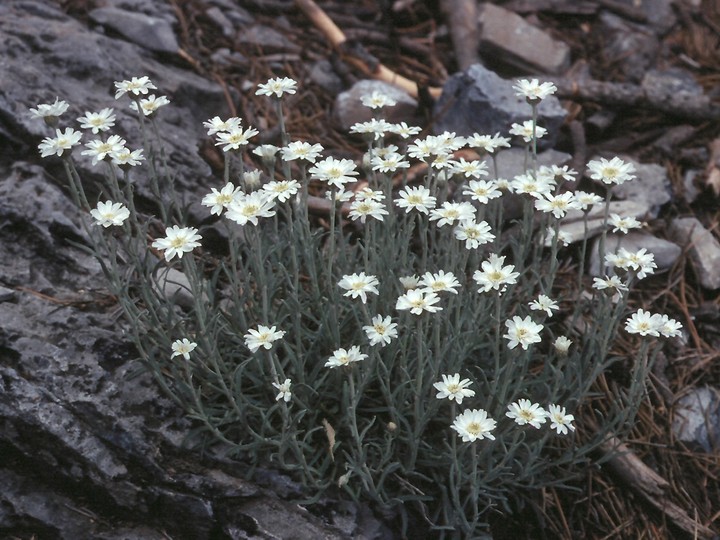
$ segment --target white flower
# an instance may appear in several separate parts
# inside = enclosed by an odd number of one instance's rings
[[[486,135],[475,133],[467,139],[467,145],[475,149],[481,150],[488,153],[494,153],[496,149],[503,147],[510,147],[510,139],[505,137],[501,137],[499,133],[492,135]]]
[[[352,363],[364,360],[368,355],[360,352],[359,346],[353,346],[348,350],[343,348],[337,349],[325,364],[325,367],[333,368],[336,367],[346,366]]]
[[[249,128],[243,131],[240,127],[226,132],[218,132],[216,135],[217,141],[214,145],[219,146],[223,146],[222,150],[225,152],[232,150],[239,150],[241,146],[245,146],[249,143],[249,139],[259,133],[255,128]]]
[[[442,310],[442,307],[433,305],[441,301],[437,294],[431,292],[426,293],[418,289],[411,289],[399,297],[396,303],[396,309],[401,310],[410,310],[411,314],[420,315],[425,311],[433,313]]]
[[[389,172],[391,173],[395,172],[399,169],[409,168],[409,163],[403,160],[403,155],[396,153],[391,153],[384,156],[375,156],[371,161],[372,169],[385,173]]]
[[[146,95],[150,89],[158,89],[150,80],[146,75],[142,77],[133,77],[130,81],[126,80],[114,83],[116,89],[115,98],[116,100],[126,93],[130,93],[135,96]]]
[[[242,176],[245,186],[248,191],[253,191],[257,189],[261,184],[262,171],[256,169],[251,170],[244,170]],[[274,197],[270,196],[271,200]]]
[[[363,105],[372,109],[377,109],[382,108],[386,106],[393,106],[396,104],[396,100],[376,90],[369,95],[365,95],[361,96],[361,101]]]
[[[557,405],[551,404],[550,403],[547,414],[551,421],[551,429],[555,429],[558,434],[567,434],[569,429],[575,432],[575,427],[570,423],[574,420],[574,416],[570,414],[566,414],[566,409]]]
[[[474,219],[475,215],[475,209],[470,203],[466,202],[457,203],[446,201],[441,208],[433,209],[430,213],[430,221],[438,221],[437,226],[441,227],[447,224],[452,225],[456,221],[460,222],[466,220]]]
[[[69,105],[64,101],[56,97],[55,102],[51,104],[39,104],[36,109],[32,108],[29,109],[32,116],[43,119],[57,118],[63,114],[68,109]]]
[[[576,170],[571,169],[566,165],[560,167],[554,164],[550,166],[543,165],[538,168],[537,176],[540,178],[547,178],[554,184],[562,180],[573,182],[577,179],[574,177],[578,174]]]
[[[274,198],[264,191],[259,191],[246,195],[239,192],[227,207],[226,217],[231,220],[243,226],[249,222],[254,225],[258,225],[258,218],[263,217],[271,217],[276,214],[273,209],[275,202]]]
[[[624,248],[620,248],[616,254],[607,254],[605,258],[607,263],[613,266],[626,270],[632,269],[635,273],[638,279],[644,279],[648,274],[652,274],[657,266],[654,260],[654,255],[643,248],[635,252],[631,252]]]
[[[125,147],[126,141],[117,135],[112,135],[106,140],[96,139],[85,144],[87,150],[82,151],[80,155],[86,155],[91,156],[93,165],[95,165],[107,157],[112,158],[112,154],[120,153]]]
[[[270,327],[262,325],[258,325],[257,329],[249,329],[247,334],[244,335],[246,346],[254,353],[261,347],[267,350],[271,349],[274,342],[280,339],[285,335],[285,331],[277,330],[275,326]]]
[[[92,216],[96,221],[96,225],[101,225],[106,228],[113,225],[118,226],[122,225],[129,216],[130,212],[123,204],[110,201],[98,202],[96,209],[92,209],[90,212]]]
[[[455,238],[465,242],[466,249],[476,249],[481,245],[483,245],[495,239],[495,235],[491,233],[489,224],[485,221],[477,223],[472,219],[461,221],[459,225],[455,227],[454,232]]]
[[[415,289],[418,287],[420,279],[417,275],[411,275],[405,276],[399,278],[400,283],[406,291],[409,290]]]
[[[398,193],[399,198],[394,200],[397,207],[404,208],[407,214],[412,210],[416,210],[427,215],[430,209],[434,209],[436,202],[436,197],[432,196],[430,190],[422,186],[416,187],[407,187]]]
[[[434,168],[438,170],[447,169],[452,169],[456,165],[455,161],[451,159],[451,155],[446,153],[441,153],[436,156],[431,165]]]
[[[473,278],[480,286],[479,292],[487,292],[493,289],[503,292],[508,284],[515,284],[520,272],[514,272],[514,265],[510,265],[504,266],[505,256],[498,256],[495,254],[491,254],[488,260],[484,261],[481,265],[482,271],[475,271]]]
[[[420,290],[425,293],[429,293],[450,292],[454,294],[458,294],[456,288],[460,288],[460,284],[452,272],[446,272],[441,270],[436,273],[426,272],[418,284],[422,286]]]
[[[375,275],[366,275],[363,271],[358,274],[344,275],[342,279],[338,282],[339,287],[348,291],[343,296],[349,296],[353,298],[359,297],[363,303],[367,303],[367,293],[380,294],[376,286],[380,284]]]
[[[562,246],[568,246],[571,242],[573,240],[572,236],[568,231],[558,230],[558,241],[564,245]],[[546,229],[547,239],[552,240],[555,236],[556,232],[554,227],[549,227]]]
[[[558,354],[562,355],[566,355],[572,343],[570,339],[565,336],[558,336],[554,342],[553,345]]]
[[[351,159],[337,159],[333,157],[329,157],[319,162],[309,169],[310,177],[326,182],[330,185],[343,190],[346,183],[356,181],[353,177],[359,174],[356,169],[356,165]]]
[[[290,78],[284,77],[282,78],[271,78],[266,83],[258,85],[258,90],[254,93],[257,95],[262,95],[271,96],[274,94],[277,98],[281,98],[283,94],[296,94],[297,82]]]
[[[540,294],[537,299],[529,303],[531,310],[536,310],[545,311],[550,318],[553,314],[553,310],[558,310],[559,306],[557,302],[545,295]]]
[[[368,200],[372,200],[378,202],[384,200],[385,196],[382,191],[374,190],[366,186],[361,189],[355,192],[354,195],[355,200],[361,201]]]
[[[271,383],[279,392],[276,397],[276,401],[285,400],[283,401],[288,402],[291,400],[292,394],[290,389],[292,384],[291,379],[286,379],[282,384],[275,382]]]
[[[613,157],[610,161],[602,157],[600,160],[592,160],[587,164],[591,179],[601,181],[606,184],[620,184],[635,178],[635,169],[632,163],[625,163],[617,157]]]
[[[612,213],[609,217],[609,224],[613,227],[613,232],[617,232],[619,231],[625,234],[631,229],[640,228],[643,224],[633,217],[629,216],[623,217],[618,214]]]
[[[207,121],[203,122],[203,126],[208,130],[206,135],[211,136],[219,132],[228,132],[241,129],[241,118],[233,117],[223,121],[218,115]]]
[[[214,214],[219,216],[229,205],[234,199],[237,194],[241,191],[241,187],[235,187],[234,184],[229,182],[219,191],[215,188],[211,188],[211,193],[204,196],[201,202],[203,206],[211,207],[210,209],[211,215]]]
[[[466,388],[472,384],[469,379],[460,380],[460,375],[456,373],[453,375],[442,375],[442,381],[433,383],[434,388],[438,390],[436,397],[438,399],[445,399],[454,400],[460,405],[465,397],[473,397],[476,392],[468,388]]]
[[[110,155],[112,162],[120,167],[125,166],[137,166],[146,158],[142,155],[143,149],[137,149],[132,151],[126,147],[122,147],[121,149],[111,152]]]
[[[541,341],[539,333],[545,326],[533,322],[529,316],[522,319],[518,316],[514,316],[512,320],[507,320],[505,324],[508,330],[507,334],[503,335],[503,338],[508,339],[508,348],[513,349],[519,344],[526,351],[531,343],[537,343]]]
[[[177,340],[172,343],[172,352],[171,358],[182,355],[185,360],[190,360],[190,353],[197,347],[197,343],[193,342],[190,342],[186,337],[181,340]]]
[[[627,286],[618,276],[614,275],[610,277],[606,276],[603,278],[597,277],[593,278],[593,283],[592,287],[598,290],[603,290],[612,289],[613,294],[625,292],[629,290]]]
[[[469,195],[471,199],[479,202],[486,205],[490,199],[494,199],[500,197],[503,193],[498,189],[497,185],[494,181],[476,180],[471,180],[469,183],[469,187],[463,190],[463,195]]]
[[[383,119],[371,119],[370,121],[357,123],[350,127],[350,133],[355,133],[368,136],[372,135],[373,140],[378,140],[384,137],[385,133],[391,131],[394,125]]]
[[[679,337],[682,335],[680,331],[682,328],[682,324],[675,320],[670,318],[666,315],[662,315],[659,322],[659,331],[662,336],[670,338],[673,337]]]
[[[522,123],[524,124],[513,123],[509,132],[511,135],[520,136],[527,144],[533,140],[533,124],[532,120],[528,120]],[[540,126],[535,126],[535,136],[538,140],[543,137],[547,132],[546,129]]]
[[[537,429],[547,421],[547,413],[539,404],[533,403],[527,399],[519,399],[518,401],[508,405],[508,411],[505,416],[514,420],[517,425],[524,425],[528,424]]]
[[[557,90],[556,86],[551,82],[545,82],[541,83],[536,79],[529,80],[525,79],[520,79],[513,87],[516,91],[516,95],[520,97],[524,97],[528,103],[535,104],[539,102],[543,99],[555,93]]]
[[[280,148],[271,144],[263,144],[253,149],[252,153],[260,157],[264,162],[270,160],[274,160],[276,155]]]
[[[552,185],[547,178],[542,179],[534,177],[531,173],[516,175],[510,184],[513,191],[518,194],[528,194],[534,197],[538,198],[543,196],[543,194],[550,193],[552,189]]]
[[[547,213],[552,212],[553,216],[558,219],[564,217],[567,211],[571,209],[575,209],[579,208],[579,204],[575,200],[573,193],[569,192],[564,192],[564,193],[556,195],[545,193],[535,200],[535,208],[540,211]]]
[[[626,321],[625,329],[628,333],[639,334],[642,336],[648,336],[659,337],[660,330],[664,323],[662,317],[657,314],[652,314],[640,308],[636,313],[632,314]]]
[[[81,128],[91,130],[93,134],[97,134],[101,131],[108,131],[115,123],[116,117],[113,113],[113,108],[104,108],[98,112],[90,112],[86,111],[84,115],[76,119],[81,123]]]
[[[281,148],[282,157],[284,161],[301,160],[305,160],[314,163],[317,158],[323,150],[322,144],[313,144],[303,141],[294,141],[289,143],[286,147]]]
[[[421,128],[414,126],[409,126],[404,122],[399,123],[391,125],[390,131],[398,135],[402,138],[405,139],[410,137],[416,135],[422,131]]]
[[[390,321],[392,321],[390,316],[383,318],[382,315],[376,315],[371,321],[372,325],[362,326],[370,342],[370,345],[375,345],[379,344],[383,347],[391,342],[392,339],[398,337],[397,324]]]
[[[37,146],[41,153],[41,157],[47,157],[54,154],[61,157],[65,150],[70,150],[79,143],[82,136],[81,132],[77,132],[71,128],[66,128],[63,132],[57,129],[55,138],[48,137],[43,139],[43,141]]]
[[[369,200],[356,200],[351,203],[348,215],[353,221],[360,219],[361,223],[365,223],[367,218],[368,217],[372,217],[380,221],[384,221],[383,216],[389,214],[384,205],[376,200],[367,199]]]
[[[582,191],[576,191],[574,195],[575,195],[575,200],[578,204],[578,209],[585,211],[591,207],[604,201],[604,199],[598,195],[593,193],[589,193]]]
[[[485,176],[488,174],[487,165],[484,161],[475,160],[467,162],[464,158],[461,158],[453,164],[452,172],[456,174],[461,174],[467,178],[471,177],[474,178],[478,178],[481,176]]]
[[[166,96],[161,96],[157,97],[154,95],[149,95],[151,96],[139,100],[140,108],[142,112],[145,116],[149,116],[162,106],[169,104],[170,102]],[[138,111],[138,104],[134,101],[130,103],[130,108],[135,111]]]
[[[300,183],[295,180],[283,180],[279,181],[273,181],[269,182],[262,187],[263,190],[268,193],[271,197],[275,198],[281,202],[284,202],[297,193],[300,187]]]
[[[153,248],[164,250],[164,254],[166,261],[170,261],[176,254],[180,259],[185,252],[190,252],[196,247],[202,245],[197,241],[203,239],[198,233],[197,229],[190,227],[181,227],[174,225],[166,228],[166,237],[155,240],[152,244]]]
[[[486,438],[494,441],[495,439],[491,432],[496,426],[496,421],[488,416],[487,412],[482,409],[467,410],[457,416],[451,428],[458,432],[464,442],[473,442],[476,440]]]

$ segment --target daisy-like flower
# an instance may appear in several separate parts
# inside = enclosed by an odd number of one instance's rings
[[[441,227],[447,224],[451,225],[455,223],[455,221],[462,221],[474,219],[475,215],[475,209],[470,203],[466,202],[457,203],[446,201],[441,208],[433,209],[430,213],[430,221],[438,221],[437,226]]]
[[[397,324],[392,322],[391,316],[384,317],[381,315],[376,315],[371,321],[371,325],[362,326],[372,346],[379,344],[383,347],[390,343],[395,338],[398,336],[397,328]]]
[[[452,173],[464,175],[467,179],[471,177],[476,179],[481,176],[485,176],[488,174],[487,165],[484,161],[477,160],[467,161],[463,158],[461,158],[453,164]]]
[[[613,157],[610,161],[604,158],[590,161],[587,165],[590,176],[593,180],[601,181],[606,184],[615,184],[619,185],[635,178],[635,169],[633,163],[626,163],[617,157]]]
[[[112,162],[113,163],[121,167],[137,166],[146,158],[142,155],[143,149],[131,150],[123,146],[120,150],[113,151],[110,155]]]
[[[666,315],[662,315],[659,322],[659,331],[662,336],[670,338],[673,337],[679,337],[682,335],[680,331],[682,328],[682,324],[675,320],[670,318]]]
[[[149,116],[162,106],[168,105],[170,102],[166,96],[160,96],[156,97],[154,94],[139,100],[139,108],[145,116]],[[134,101],[129,104],[131,109],[137,112],[138,110],[138,104]]]
[[[453,153],[466,145],[467,139],[461,136],[457,136],[455,132],[444,131],[444,132],[436,136],[438,143],[443,149],[442,153]]]
[[[247,170],[243,172],[243,182],[248,192],[254,191],[262,185],[261,179],[262,177],[262,172],[256,168],[252,170]]]
[[[422,186],[414,187],[409,186],[398,193],[399,198],[394,201],[397,207],[404,208],[406,213],[410,213],[411,210],[416,210],[427,215],[431,209],[435,207],[436,201],[436,197],[432,196],[430,190]]]
[[[256,90],[255,95],[263,95],[270,96],[274,95],[279,99],[285,94],[296,94],[297,82],[289,77],[278,78],[270,78],[266,83],[258,85],[258,89]]]
[[[282,202],[286,201],[297,193],[300,187],[300,183],[295,180],[284,180],[280,181],[270,181],[261,188],[272,197]]]
[[[602,203],[604,199],[598,195],[594,193],[590,193],[582,191],[576,191],[574,194],[576,203],[578,203],[578,209],[584,211],[588,211],[594,205]]]
[[[529,173],[515,176],[510,184],[512,191],[518,194],[528,194],[536,198],[540,198],[545,194],[549,194],[552,190],[552,185],[547,178],[543,179],[538,178]]]
[[[477,201],[482,204],[487,204],[490,199],[494,199],[499,197],[503,194],[498,188],[496,182],[492,181],[478,180],[471,180],[469,183],[467,188],[463,190],[463,195],[469,195],[471,199]]]
[[[533,124],[532,120],[528,120],[522,123],[524,124],[513,123],[509,132],[512,135],[518,136],[522,138],[524,142],[529,143],[533,140]],[[543,137],[547,132],[546,129],[540,126],[535,126],[535,136],[538,140]]]
[[[181,227],[174,225],[171,227],[167,227],[165,232],[167,237],[157,239],[152,243],[152,247],[160,250],[164,250],[164,256],[166,261],[170,261],[176,254],[181,259],[186,252],[191,252],[194,248],[202,245],[197,241],[202,239],[201,235],[197,234],[198,230],[191,227]]]
[[[558,232],[558,241],[564,246],[568,246],[572,242],[572,238],[571,234],[566,231],[560,230]],[[546,230],[547,238],[551,242],[555,235],[555,227],[548,227]]]
[[[333,157],[329,157],[319,162],[308,170],[312,178],[326,182],[330,185],[340,189],[344,189],[344,184],[355,181],[354,177],[359,175],[355,162],[349,159],[337,159]]]
[[[313,144],[303,141],[294,141],[289,143],[286,147],[281,148],[282,157],[284,161],[303,160],[314,163],[319,156],[323,149],[322,145],[318,144]]]
[[[374,91],[370,94],[361,96],[361,101],[363,105],[372,109],[379,109],[388,106],[392,106],[396,105],[397,101],[385,94],[378,91]]]
[[[257,329],[249,329],[247,334],[244,335],[246,346],[254,353],[262,347],[267,350],[271,349],[275,341],[282,339],[286,332],[277,329],[276,326],[269,327],[262,325],[258,325]]]
[[[206,135],[211,136],[219,132],[227,132],[239,130],[241,129],[241,119],[236,117],[231,117],[226,120],[222,120],[218,115],[207,121],[203,122],[203,126],[208,130]]]
[[[632,314],[626,321],[625,330],[629,333],[638,334],[642,336],[648,336],[659,337],[660,328],[663,324],[662,317],[657,314],[652,314],[640,308],[636,313]]]
[[[565,216],[568,210],[580,208],[575,199],[573,193],[569,192],[566,192],[556,195],[549,193],[545,193],[535,201],[535,208],[540,211],[547,213],[551,212],[555,218],[559,219]]]
[[[181,340],[177,340],[172,343],[172,353],[171,358],[178,356],[182,356],[186,360],[190,360],[190,353],[197,347],[197,343],[189,341],[186,337]]]
[[[495,239],[495,235],[491,233],[491,229],[489,225],[485,220],[477,224],[474,219],[461,221],[454,229],[455,238],[465,242],[465,249],[476,249],[480,246],[492,241]]]
[[[568,434],[568,429],[574,432],[576,427],[571,424],[575,417],[571,414],[566,414],[566,408],[551,403],[548,408],[547,415],[551,422],[551,429],[555,429],[558,435],[563,434]]]
[[[606,256],[606,260],[615,266],[626,270],[631,269],[634,271],[638,279],[643,279],[649,274],[653,274],[657,266],[654,260],[654,255],[643,248],[635,252],[631,252],[624,248],[621,248],[614,257],[610,254],[610,257]]]
[[[249,128],[243,131],[240,127],[226,132],[218,132],[216,135],[217,141],[214,145],[219,146],[223,146],[222,150],[225,152],[232,150],[239,150],[241,146],[245,146],[249,143],[249,139],[259,133],[255,128]]]
[[[91,130],[93,134],[97,134],[101,131],[107,131],[114,126],[116,118],[112,108],[104,108],[98,112],[90,112],[86,111],[84,116],[77,118],[77,121],[81,123],[81,128]]]
[[[157,88],[146,75],[141,77],[134,77],[130,80],[126,80],[114,83],[116,89],[115,98],[116,100],[128,92],[134,96],[145,95],[152,89],[156,90]]]
[[[434,169],[441,170],[446,169],[450,170],[455,166],[456,162],[452,160],[450,154],[446,153],[440,153],[442,154],[437,154],[431,164]]]
[[[592,287],[598,290],[606,290],[610,291],[612,295],[629,291],[628,287],[618,276],[614,275],[610,277],[606,276],[602,278],[598,277],[593,278],[593,283]]]
[[[565,336],[558,336],[554,342],[553,345],[558,354],[563,355],[567,355],[569,348],[572,344],[571,340]]]
[[[334,199],[336,204],[341,204],[349,202],[352,200],[355,194],[352,190],[347,190],[341,189],[334,192]],[[330,201],[334,200],[333,199],[333,190],[325,191],[325,198]]]
[[[257,191],[244,196],[240,191],[235,197],[227,206],[226,217],[242,226],[246,225],[249,222],[254,225],[258,225],[258,218],[265,217],[271,217],[275,215],[273,208],[276,200],[265,191]]]
[[[425,161],[429,156],[441,153],[441,151],[436,138],[430,136],[424,139],[418,139],[414,140],[414,144],[409,145],[407,149],[407,153],[409,157]]]
[[[495,254],[491,254],[488,260],[484,261],[481,265],[482,271],[478,270],[473,274],[473,279],[477,282],[480,287],[477,292],[487,292],[492,289],[504,292],[508,284],[515,284],[520,272],[514,272],[514,265],[510,265],[504,266],[505,256],[498,256]]]
[[[623,232],[621,233],[626,234],[630,231],[628,230],[642,227],[642,223],[633,217],[629,216],[623,217],[618,214],[614,213],[610,214],[608,222],[613,228],[613,232]]]
[[[435,293],[448,292],[455,294],[459,294],[456,289],[460,287],[460,284],[452,272],[446,272],[441,270],[436,273],[427,272],[424,274],[419,282],[419,286],[422,286],[420,290],[426,293],[431,292]]]
[[[540,294],[537,299],[530,302],[529,305],[532,310],[544,311],[547,313],[548,317],[552,317],[553,313],[553,310],[558,310],[559,306],[557,302],[553,300],[549,297],[543,294]]]
[[[410,276],[405,276],[398,278],[405,291],[415,289],[419,286],[420,278],[416,275],[408,275]]]
[[[474,133],[471,137],[467,138],[467,145],[472,148],[488,153],[492,154],[499,148],[505,147],[510,148],[510,139],[505,137],[501,137],[499,133],[492,135]]]
[[[518,97],[524,97],[529,104],[537,104],[543,99],[555,93],[557,90],[556,86],[551,82],[543,82],[541,83],[536,79],[529,80],[525,79],[520,79],[513,87],[514,88]]]
[[[355,362],[363,361],[368,355],[360,352],[359,346],[353,346],[347,350],[343,348],[337,349],[325,364],[325,367],[334,368],[336,367],[347,366]]]
[[[396,310],[409,310],[412,314],[420,315],[425,311],[433,313],[442,310],[442,307],[433,305],[438,303],[441,299],[434,292],[425,292],[419,289],[411,289],[399,297],[396,303]]]
[[[263,144],[253,149],[252,153],[260,157],[263,162],[267,162],[274,161],[277,153],[281,149],[275,145],[269,144]]]
[[[380,202],[385,199],[385,195],[381,191],[377,190],[373,190],[366,186],[354,193],[354,198],[358,201],[371,200]]]
[[[56,129],[56,135],[54,138],[50,137],[44,138],[38,147],[43,158],[52,155],[62,156],[65,150],[70,150],[80,142],[82,134],[70,128],[66,128],[64,131],[60,131],[60,129]]]
[[[350,127],[349,133],[355,133],[366,136],[373,140],[378,140],[383,138],[387,132],[391,131],[394,125],[383,119],[372,119],[369,121],[356,123]]]
[[[524,425],[528,424],[537,429],[547,421],[547,412],[537,403],[533,403],[527,399],[519,399],[518,401],[510,404],[506,413],[506,417],[513,419],[517,425]]]
[[[436,396],[437,399],[449,399],[450,401],[454,400],[460,405],[465,397],[473,397],[476,392],[468,388],[473,383],[468,379],[460,380],[460,375],[456,373],[453,375],[442,375],[442,381],[436,382],[433,385],[438,392]]]
[[[368,217],[372,217],[380,221],[384,221],[383,216],[389,214],[384,205],[376,200],[367,199],[365,200],[356,200],[351,203],[348,215],[354,221],[358,219],[364,224]]]
[[[69,106],[66,102],[56,97],[55,102],[51,104],[40,104],[35,108],[30,108],[29,111],[33,117],[43,119],[48,125],[52,126],[56,125],[59,117],[65,112],[66,112]]]
[[[348,291],[343,296],[349,296],[353,298],[359,297],[364,304],[367,303],[367,293],[380,294],[376,286],[380,284],[375,275],[366,275],[363,271],[358,274],[344,275],[342,279],[338,282],[338,286]]]
[[[561,167],[553,164],[554,165],[548,166],[543,165],[538,168],[537,176],[541,178],[547,178],[554,184],[562,180],[570,182],[574,182],[576,179],[577,171],[571,169],[566,165]]]
[[[82,151],[81,154],[92,157],[92,164],[95,165],[106,158],[106,157],[111,158],[112,154],[121,152],[125,147],[126,141],[117,135],[112,135],[106,140],[96,139],[85,144],[87,150]]]
[[[514,349],[518,344],[525,350],[527,350],[529,345],[533,343],[537,343],[541,341],[539,333],[545,326],[533,322],[529,316],[522,319],[518,316],[514,316],[512,320],[508,320],[505,322],[508,332],[502,337],[509,340],[508,345],[508,349]]]
[[[219,191],[215,188],[211,188],[211,192],[203,197],[201,204],[210,208],[211,215],[221,215],[222,213],[234,199],[237,194],[241,191],[241,187],[235,187],[233,183],[229,182]]]
[[[414,126],[409,126],[404,122],[397,124],[393,124],[389,131],[400,136],[401,138],[406,139],[410,137],[418,134],[422,131],[421,128]]]
[[[459,436],[462,437],[463,442],[472,442],[486,438],[494,441],[495,439],[491,432],[496,428],[496,421],[488,416],[487,412],[482,409],[474,409],[465,411],[456,417],[451,428],[458,432]]]
[[[96,208],[90,211],[91,215],[95,219],[96,225],[101,225],[106,228],[112,226],[121,226],[130,215],[129,211],[123,204],[111,201],[107,201],[105,202],[98,202]]]
[[[282,383],[273,382],[272,384],[278,392],[276,396],[276,401],[284,400],[286,403],[290,401],[292,396],[291,387],[292,381],[288,378]]]
[[[400,169],[409,168],[409,163],[403,160],[403,155],[396,153],[391,153],[384,156],[375,156],[371,161],[372,169],[375,170],[386,173],[388,172],[393,173]]]

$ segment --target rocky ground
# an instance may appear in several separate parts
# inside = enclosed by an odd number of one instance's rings
[[[235,114],[260,130],[259,142],[278,142],[269,102],[254,96],[255,85],[273,76],[291,76],[300,83],[287,124],[295,137],[321,143],[336,154],[358,158],[363,145],[344,136],[344,128],[363,117],[352,96],[387,83],[369,81],[382,65],[401,77],[399,118],[438,131],[500,132],[526,114],[495,98],[515,76],[539,76],[557,82],[559,99],[542,114],[553,136],[545,141],[546,158],[582,170],[586,161],[598,155],[620,155],[636,164],[639,180],[619,194],[617,211],[648,222],[643,231],[623,241],[655,252],[662,271],[643,288],[636,301],[670,310],[689,331],[681,347],[669,350],[656,369],[627,454],[636,460],[612,460],[585,472],[576,486],[583,494],[547,491],[542,509],[494,523],[493,538],[709,538],[718,533],[720,424],[719,312],[720,250],[717,231],[720,184],[720,9],[714,1],[673,0],[515,0],[477,5],[468,1],[319,2],[348,40],[335,48],[327,27],[292,0],[64,0],[4,0],[0,5],[0,481],[0,538],[140,538],[395,538],[393,519],[339,498],[299,505],[300,488],[270,468],[247,482],[243,465],[214,452],[199,453],[186,445],[193,427],[143,372],[98,265],[79,247],[88,242],[66,188],[61,160],[40,159],[36,146],[48,132],[27,110],[58,97],[71,103],[70,117],[112,105],[113,81],[147,74],[173,102],[159,120],[180,189],[190,201],[217,186],[221,157],[207,140],[201,121]],[[132,112],[118,109],[118,128],[130,140],[139,140]],[[90,192],[97,173],[88,162],[79,163]],[[571,245],[563,255],[570,266],[578,255]],[[502,165],[511,170],[516,158],[508,152]],[[618,343],[620,355],[631,344]]]

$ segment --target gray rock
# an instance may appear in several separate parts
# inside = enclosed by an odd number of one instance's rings
[[[697,186],[696,180],[701,177],[701,172],[696,169],[690,169],[684,173],[683,177],[684,199],[690,204],[694,202],[700,194],[702,190]]]
[[[356,83],[348,90],[339,94],[336,98],[334,106],[334,113],[342,129],[347,130],[355,123],[368,121],[373,118],[382,117],[391,122],[399,122],[404,121],[413,126],[417,107],[417,101],[402,90],[395,86],[382,81],[370,80],[361,80]],[[393,107],[385,107],[379,112],[363,105],[361,101],[362,96],[369,95],[374,91],[382,93],[398,102]]]
[[[626,235],[608,234],[605,243],[605,253],[614,252],[621,247],[633,252],[644,248],[654,255],[654,260],[657,266],[655,273],[663,272],[672,268],[682,254],[682,248],[676,244],[650,234],[630,230]],[[589,273],[593,276],[598,276],[606,274],[600,271],[599,250],[599,239],[595,240],[591,254]]]
[[[300,47],[291,41],[281,33],[268,26],[259,24],[255,24],[244,28],[238,32],[237,42],[243,45],[243,48],[260,49],[264,52],[279,51],[283,52],[296,53],[300,53]]]
[[[336,73],[332,66],[331,62],[325,59],[321,59],[314,63],[311,68],[309,74],[310,80],[328,92],[332,95],[336,95],[343,91],[343,83],[341,77]]]
[[[523,148],[510,148],[498,151],[495,158],[497,163],[499,177],[511,180],[516,176],[526,173],[526,166],[525,159],[526,153]],[[538,153],[537,164],[539,166],[564,165],[571,157],[569,154],[551,149]],[[491,159],[487,159],[489,165]]]
[[[496,61],[504,62],[524,71],[552,74],[560,74],[570,66],[570,49],[568,45],[553,38],[543,30],[530,24],[517,14],[487,1],[479,5],[480,43],[480,50],[483,55],[490,56]]]
[[[621,17],[604,11],[600,16],[606,38],[603,52],[605,61],[617,68],[626,78],[626,82],[639,83],[650,67],[654,64],[661,47],[657,36],[645,26],[629,23]]]
[[[205,10],[205,15],[222,30],[223,35],[226,37],[231,37],[235,35],[233,24],[225,15],[221,9],[217,7],[212,7]]]
[[[649,209],[647,218],[653,219],[657,217],[662,206],[669,202],[672,197],[672,185],[665,168],[656,164],[642,164],[627,156],[619,156],[623,161],[632,163],[636,170],[636,178],[623,184],[614,186],[612,192],[615,197],[647,204]]]
[[[517,97],[513,88],[515,81],[506,80],[479,64],[471,66],[467,71],[453,74],[445,84],[441,95],[434,109],[435,122],[433,128],[435,133],[446,131],[455,132],[459,135],[469,136],[476,132],[483,134],[493,134],[499,131],[503,136],[507,134],[513,123],[521,123],[531,118],[531,109],[524,99]],[[538,124],[547,129],[548,133],[538,141],[538,148],[543,149],[552,148],[557,140],[559,130],[567,113],[553,95],[542,101],[538,108]]]
[[[682,441],[698,443],[706,452],[717,452],[720,448],[720,393],[717,389],[709,387],[692,388],[688,393],[682,396],[677,402],[672,427],[676,437]]]
[[[88,14],[92,20],[119,33],[134,43],[155,52],[176,54],[180,48],[171,25],[167,21],[136,12],[131,12],[111,7],[93,9]]]
[[[671,238],[680,245],[686,248],[691,259],[701,285],[708,289],[715,289],[720,288],[720,243],[711,232],[704,228],[700,221],[693,217],[675,219],[671,222],[668,232]]]

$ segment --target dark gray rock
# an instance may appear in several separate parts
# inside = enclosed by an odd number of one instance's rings
[[[132,42],[150,50],[156,52],[176,54],[179,48],[178,42],[171,25],[167,21],[139,13],[111,7],[92,9],[88,16],[95,22],[109,28],[125,37]]]
[[[300,53],[300,48],[281,33],[268,26],[257,24],[247,27],[238,32],[237,42],[242,45],[244,49],[256,50],[259,49],[266,53],[273,52]]]
[[[506,136],[513,123],[521,123],[531,118],[531,109],[524,99],[517,97],[513,88],[515,81],[506,80],[479,64],[471,66],[467,71],[453,74],[445,84],[440,98],[434,108],[435,121],[433,129],[436,134],[445,131],[455,132],[462,136],[469,136],[476,132],[483,134],[492,134],[499,132]],[[542,101],[538,108],[538,124],[547,129],[548,133],[537,142],[540,149],[552,148],[557,140],[559,130],[567,113],[553,95]]]
[[[334,106],[334,113],[342,129],[347,130],[355,123],[368,121],[374,118],[383,118],[390,122],[406,122],[410,125],[414,125],[414,120],[417,109],[417,101],[402,90],[391,84],[375,80],[361,80],[356,83],[348,90],[339,94],[336,98]],[[370,95],[375,91],[384,94],[396,101],[396,105],[384,107],[380,110],[374,110],[362,104],[361,98],[366,95]]]
[[[717,452],[720,448],[720,393],[716,388],[708,387],[693,388],[678,400],[675,410],[675,414],[673,422],[673,431],[679,440],[696,443],[703,448],[705,452]]]
[[[668,232],[671,238],[680,245],[688,248],[688,253],[693,263],[700,284],[707,289],[720,289],[720,243],[710,231],[705,228],[699,220],[693,217],[675,218],[670,225]]]
[[[605,12],[600,16],[606,41],[603,51],[606,60],[616,68],[624,75],[626,82],[639,83],[650,67],[654,65],[661,48],[660,43],[655,33],[645,26],[629,23],[620,17],[609,13]]]
[[[613,195],[618,198],[648,205],[649,211],[647,218],[653,219],[657,217],[662,206],[671,201],[672,197],[672,185],[665,168],[656,164],[642,164],[627,156],[619,156],[627,163],[632,163],[636,170],[635,179],[613,187]]]

